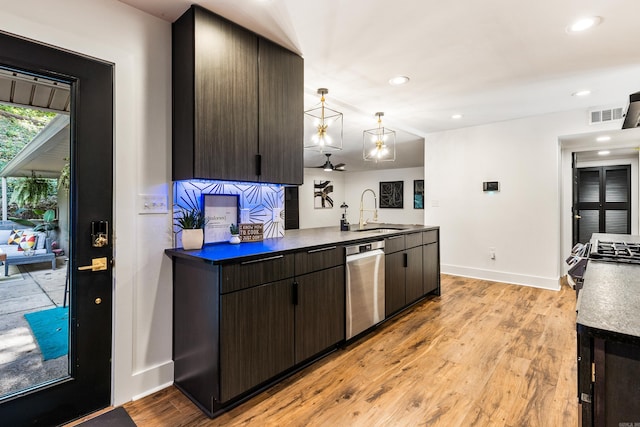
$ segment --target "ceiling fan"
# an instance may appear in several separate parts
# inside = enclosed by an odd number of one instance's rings
[[[330,171],[344,171],[345,164],[341,163],[334,165],[331,163],[330,158],[331,154],[324,154],[327,158],[326,162],[322,165],[321,166],[317,166],[317,168],[321,168],[325,171],[329,172]]]

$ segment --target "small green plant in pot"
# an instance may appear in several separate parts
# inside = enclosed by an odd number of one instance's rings
[[[182,243],[183,249],[188,250],[199,249],[202,247],[204,234],[203,229],[207,222],[206,218],[201,210],[197,208],[192,208],[188,209],[184,208],[180,208],[179,216],[175,218],[175,225],[182,230]]]
[[[206,223],[206,219],[202,211],[196,208],[187,209],[185,208],[180,208],[180,216],[176,218],[176,226],[183,230],[188,229],[203,229]]]
[[[230,227],[231,237],[229,241],[229,243],[235,244],[240,243],[239,230],[239,226],[236,224],[231,223]]]

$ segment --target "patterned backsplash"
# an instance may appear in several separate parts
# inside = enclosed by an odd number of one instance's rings
[[[203,194],[239,195],[240,223],[263,223],[264,231],[264,239],[284,237],[284,186],[272,184],[261,184],[238,182],[194,180],[189,181],[176,181],[173,185],[173,199],[174,203],[173,210],[174,219],[179,208],[187,208],[195,203],[202,209],[203,205]],[[181,235],[178,228],[174,226],[176,237],[175,246],[181,246]]]

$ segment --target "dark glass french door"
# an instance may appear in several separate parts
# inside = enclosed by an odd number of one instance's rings
[[[65,298],[69,320],[68,373],[61,377],[0,398],[0,424],[8,426],[37,425],[58,425],[109,405],[111,396],[112,290],[112,240],[111,235],[113,195],[112,175],[113,127],[113,65],[26,39],[0,32],[0,68],[42,77],[70,85],[70,168],[68,236],[68,294]]]
[[[575,169],[574,204],[574,242],[587,243],[593,233],[631,234],[631,170],[629,165],[620,165],[618,166],[608,166],[581,168]]]

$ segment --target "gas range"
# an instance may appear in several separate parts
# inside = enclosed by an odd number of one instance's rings
[[[624,263],[640,264],[640,242],[626,241],[629,239],[611,239],[612,235],[606,235],[608,237],[602,240],[598,238],[592,238],[591,245],[591,249],[589,255],[590,259],[609,262]]]
[[[568,273],[572,283],[577,291],[582,287],[583,277],[589,260],[614,263],[636,264],[640,265],[640,235],[624,235],[616,234],[594,233],[589,243],[583,244],[578,243],[574,246],[570,255],[565,262],[570,266]]]

